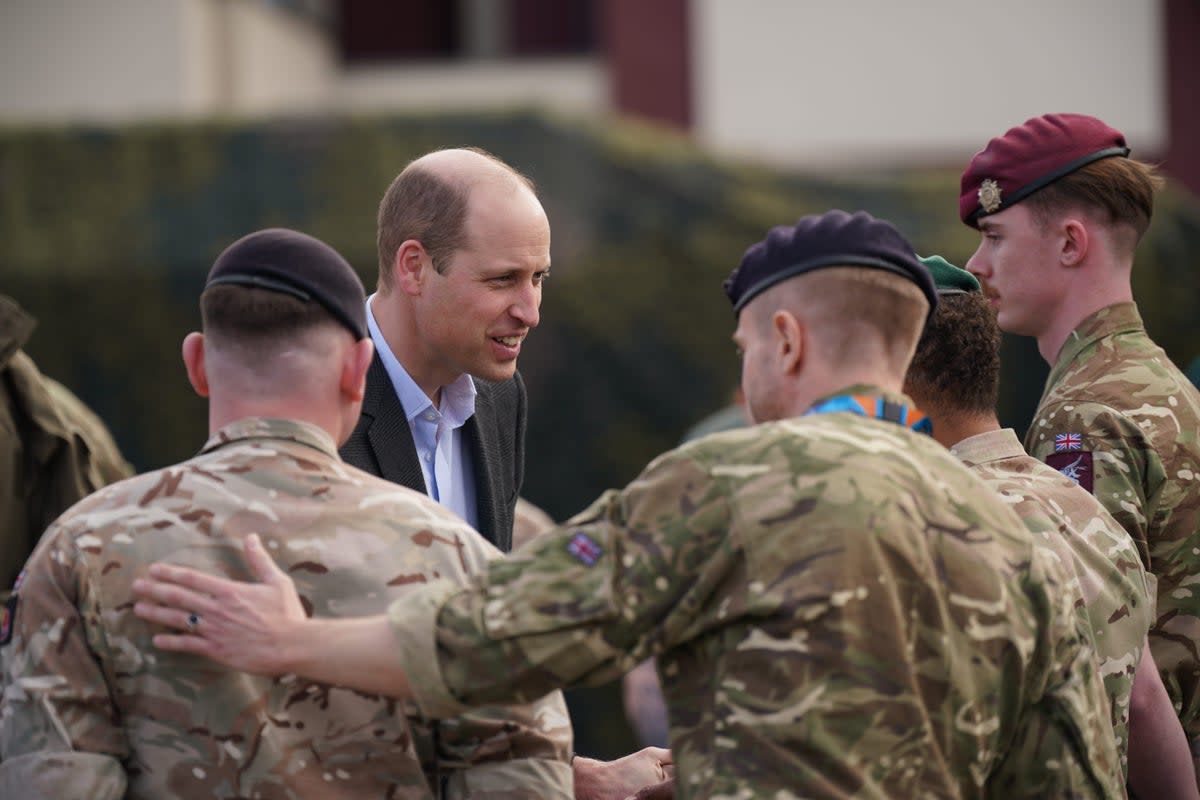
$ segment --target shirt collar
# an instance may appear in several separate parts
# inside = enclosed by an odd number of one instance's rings
[[[247,417],[227,424],[211,435],[200,452],[206,453],[236,442],[254,439],[273,439],[290,441],[313,448],[335,459],[339,458],[337,447],[331,436],[325,430],[314,424],[290,419],[258,417]]]
[[[445,416],[451,427],[459,427],[475,413],[476,388],[470,375],[464,373],[451,383],[442,387],[441,409],[435,409],[431,400],[412,378],[394,354],[383,335],[373,314],[371,303],[376,294],[372,294],[366,301],[366,311],[369,332],[409,422],[431,409]]]
[[[1135,302],[1127,301],[1108,306],[1085,318],[1068,336],[1056,359],[1047,385],[1052,385],[1057,382],[1057,376],[1065,367],[1073,362],[1081,351],[1102,338],[1116,334],[1140,331],[1144,331],[1144,324]]]
[[[980,464],[1027,455],[1014,430],[1010,428],[1005,428],[986,432],[969,437],[957,443],[950,448],[951,453],[962,461],[969,464]]]

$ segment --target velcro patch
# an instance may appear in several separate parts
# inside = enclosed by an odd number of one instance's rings
[[[1077,451],[1073,452],[1061,452],[1047,455],[1046,463],[1067,477],[1072,479],[1089,493],[1093,493],[1093,455],[1091,451]]]
[[[1060,433],[1055,435],[1055,452],[1075,452],[1083,450],[1082,435],[1078,433]]]
[[[11,641],[15,624],[15,620],[18,601],[18,595],[14,592],[10,596],[5,604],[0,607],[0,646],[6,645]]]
[[[594,540],[585,533],[577,532],[567,544],[567,552],[582,563],[589,567],[595,564],[603,554],[603,548]]]

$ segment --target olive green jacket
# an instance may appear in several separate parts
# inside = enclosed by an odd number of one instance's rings
[[[52,520],[77,501],[102,486],[133,474],[101,420],[65,387],[42,374],[29,356],[22,350],[37,322],[11,299],[0,294],[0,595],[10,588],[41,535]]]

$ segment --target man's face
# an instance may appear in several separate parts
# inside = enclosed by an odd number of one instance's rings
[[[451,382],[464,372],[493,382],[513,376],[524,337],[538,324],[543,281],[550,270],[550,231],[545,213],[534,195],[528,189],[483,182],[474,187],[468,200],[465,245],[453,253],[441,274],[431,271],[417,306],[418,327],[429,361],[435,365],[441,386]]]
[[[738,323],[733,338],[741,359],[741,388],[750,417],[755,423],[782,419],[785,415],[782,409],[777,360],[778,343],[768,320],[759,319],[762,309],[755,315],[752,301],[738,316]]]
[[[999,326],[1006,332],[1036,337],[1051,324],[1063,292],[1067,290],[1062,284],[1064,273],[1058,266],[1056,240],[1053,227],[1041,225],[1026,206],[1019,204],[979,220],[981,243],[965,267],[981,282],[985,294],[997,312]]]

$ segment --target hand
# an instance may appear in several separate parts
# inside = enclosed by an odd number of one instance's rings
[[[655,785],[644,787],[635,794],[625,800],[673,800],[674,796],[674,782],[673,777]]]
[[[671,752],[665,748],[649,747],[614,761],[605,762],[583,757],[576,757],[573,762],[576,800],[622,800],[650,787],[657,788],[664,783],[671,784],[674,772]],[[668,798],[673,796],[673,788],[669,794],[656,794],[644,795],[649,798]]]
[[[140,599],[133,609],[139,617],[186,633],[154,635],[153,642],[160,649],[204,656],[234,669],[264,675],[279,675],[289,671],[289,633],[307,619],[291,578],[279,568],[265,551],[258,536],[251,533],[244,541],[245,556],[259,583],[243,583],[160,562],[150,566],[148,578],[135,580],[131,588]]]

